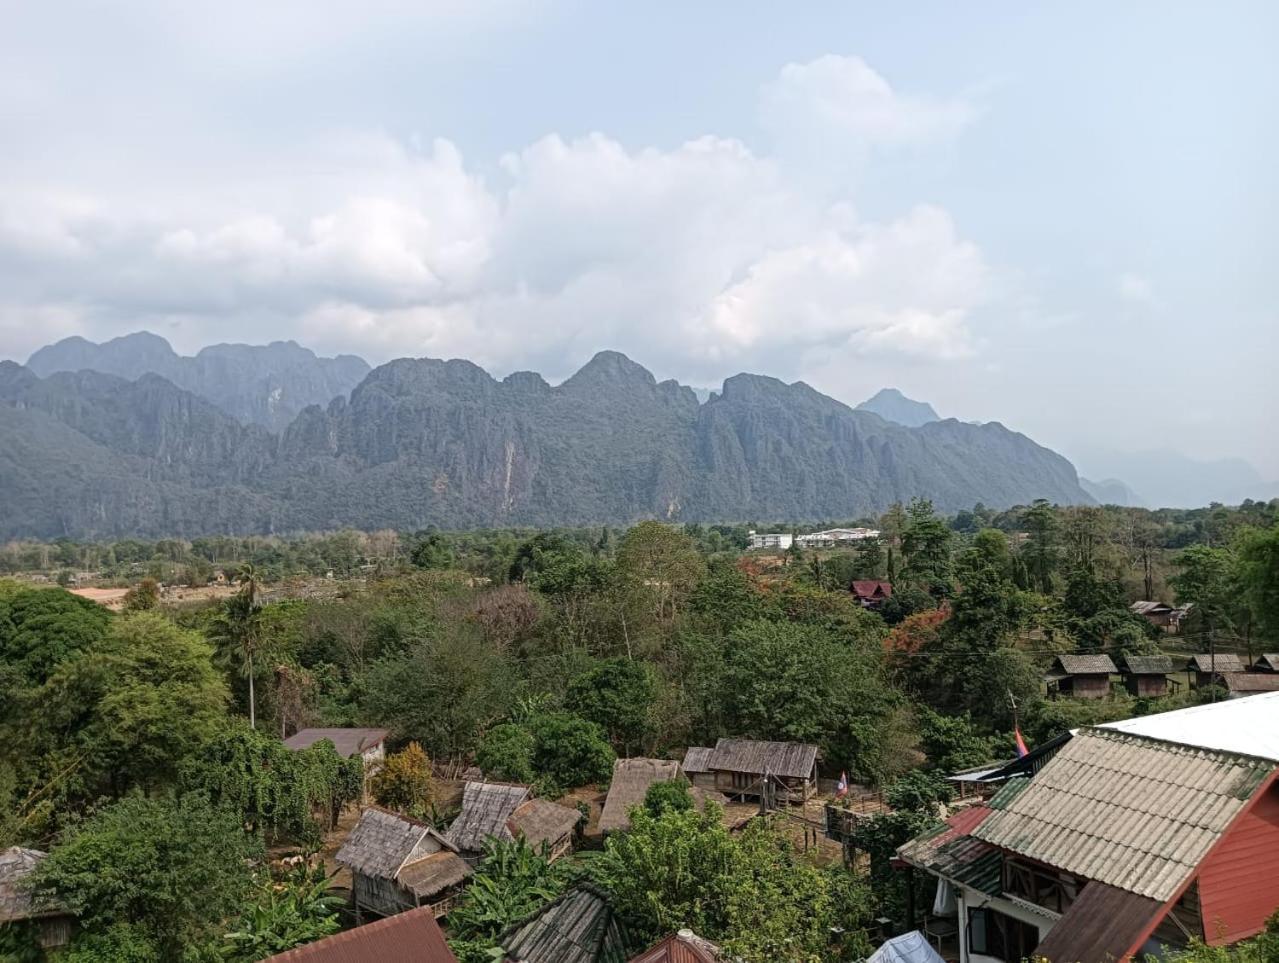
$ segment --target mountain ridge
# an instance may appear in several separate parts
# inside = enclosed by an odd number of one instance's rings
[[[45,537],[277,532],[338,528],[447,528],[619,524],[646,518],[702,522],[858,516],[922,494],[948,512],[979,502],[1004,507],[1043,497],[1062,503],[1091,503],[1067,459],[996,423],[969,425],[948,418],[911,429],[849,406],[802,383],[745,373],[726,379],[720,392],[702,402],[691,388],[656,377],[623,354],[603,351],[558,386],[529,371],[499,380],[467,360],[399,359],[373,369],[347,394],[305,407],[280,431],[241,422],[210,402],[154,373],[132,381],[108,374],[56,372],[45,378],[10,361],[0,365],[0,404],[10,408],[0,446],[0,535]],[[68,472],[68,459],[84,466]]]

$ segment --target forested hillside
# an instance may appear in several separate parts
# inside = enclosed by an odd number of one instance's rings
[[[949,512],[980,502],[1002,509],[1042,497],[1061,504],[1090,503],[1069,461],[996,423],[971,425],[947,419],[909,428],[848,407],[805,386],[745,373],[726,380],[721,394],[700,405],[691,389],[654,377],[622,355],[605,351],[561,385],[552,387],[534,373],[516,373],[499,382],[468,361],[400,360],[374,370],[346,397],[306,409],[279,435],[232,418],[215,405],[151,373],[132,381],[94,372],[58,373],[43,379],[10,361],[1,363],[0,537],[187,536],[359,528],[477,527],[615,524],[650,518],[682,522],[841,517],[876,512],[921,493]]]
[[[978,508],[946,519],[918,500],[877,520],[886,537],[849,551],[742,553],[742,531],[645,523],[626,531],[331,536],[290,543],[269,539],[110,545],[115,564],[132,552],[139,570],[210,556],[231,573],[234,594],[220,602],[173,604],[150,579],[136,580],[118,615],[55,587],[0,581],[0,847],[18,844],[50,852],[32,876],[33,891],[78,919],[65,961],[255,960],[346,926],[318,863],[292,869],[277,858],[334,849],[334,822],[360,793],[360,759],[342,760],[328,742],[294,753],[279,738],[305,726],[386,726],[393,755],[369,789],[380,804],[446,828],[456,813],[451,776],[474,764],[490,779],[531,784],[539,796],[573,807],[599,798],[617,755],[680,759],[685,748],[730,736],[810,742],[822,749],[821,772],[883,790],[884,811],[860,823],[853,869],[797,846],[783,819],[755,819],[739,833],[713,802],[702,814],[668,784],[632,811],[630,832],[578,841],[595,853],[550,864],[525,844],[491,843],[462,902],[445,921],[456,952],[467,963],[491,960],[496,936],[585,878],[622,914],[632,951],[686,925],[751,963],[860,960],[877,918],[904,919],[907,877],[888,865],[894,847],[933,823],[935,804],[949,795],[939,775],[1012,755],[1014,714],[1032,748],[1071,728],[1219,698],[1211,686],[1161,699],[1114,694],[1092,703],[1045,698],[1042,674],[1055,653],[1137,653],[1264,648],[1279,639],[1279,504],[1180,515],[1036,504],[1010,514]],[[1150,578],[1198,614],[1172,639],[1128,609]],[[263,579],[288,551],[338,570],[322,594]],[[847,591],[850,578],[893,579],[892,603],[869,612]],[[0,953],[34,954],[32,928],[0,927]],[[44,547],[46,563],[90,548],[64,543]]]

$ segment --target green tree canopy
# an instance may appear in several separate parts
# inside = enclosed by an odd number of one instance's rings
[[[654,669],[648,663],[622,658],[602,661],[574,679],[569,685],[564,706],[572,713],[597,724],[605,731],[612,745],[624,755],[638,751],[653,732],[652,708],[657,688],[657,681]]]

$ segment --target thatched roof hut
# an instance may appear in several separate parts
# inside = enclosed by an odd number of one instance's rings
[[[529,798],[530,792],[527,786],[480,782],[466,782],[461,810],[445,834],[456,850],[468,853],[481,852],[485,840],[490,837],[507,840],[513,838],[507,824],[516,809]]]
[[[49,948],[65,945],[70,940],[72,918],[66,907],[56,902],[38,897],[26,888],[25,880],[47,856],[45,852],[18,847],[12,847],[0,852],[0,926],[15,922],[35,920],[39,922],[39,939],[42,946]]]
[[[818,746],[800,743],[720,738],[712,752],[708,765],[713,771],[758,775],[767,773],[772,776],[790,778],[806,778],[813,772],[818,754]]]
[[[514,836],[524,838],[531,846],[538,848],[545,845],[553,855],[571,835],[583,816],[582,812],[542,799],[530,799],[520,805],[513,813],[507,824],[508,831]]]
[[[498,943],[506,950],[510,963],[626,963],[624,930],[603,893],[588,884],[581,884],[567,892],[527,920],[509,930],[499,938]]]
[[[679,779],[683,776],[680,764],[674,761],[643,758],[615,759],[612,778],[599,823],[600,832],[626,831],[630,828],[629,812],[634,806],[641,805],[650,786],[656,783]]]

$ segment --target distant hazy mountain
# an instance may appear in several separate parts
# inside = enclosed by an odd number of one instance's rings
[[[1079,480],[1081,487],[1100,504],[1127,507],[1143,507],[1145,503],[1141,497],[1124,482],[1118,479],[1110,478],[1095,482],[1081,476]]]
[[[946,512],[983,503],[1002,508],[1042,497],[1058,503],[1091,503],[1068,460],[997,423],[970,426],[951,419],[908,428],[848,407],[805,386],[745,373],[726,380],[721,393],[700,404],[691,389],[655,377],[619,353],[603,352],[558,387],[527,371],[497,381],[468,361],[398,360],[373,370],[349,395],[305,409],[281,434],[241,422],[156,374],[132,381],[87,371],[44,377],[9,361],[0,365],[0,485],[0,537],[152,535],[319,530],[349,525],[367,529],[625,523],[644,518],[692,521],[857,517],[922,494]]]
[[[1121,452],[1102,449],[1087,449],[1078,453],[1081,469],[1090,477],[1121,478],[1138,493],[1145,507],[1202,507],[1214,502],[1237,504],[1246,499],[1267,500],[1279,496],[1279,482],[1265,480],[1253,465],[1242,459],[1198,460],[1170,451]]]
[[[942,420],[930,404],[909,399],[895,388],[883,388],[871,398],[857,406],[857,410],[868,411],[897,424],[909,427],[916,427]]]
[[[97,344],[75,336],[35,351],[26,366],[42,377],[58,372],[94,371],[135,380],[148,373],[158,375],[210,402],[238,420],[282,431],[307,405],[326,404],[336,396],[346,396],[369,373],[369,364],[355,356],[322,358],[293,342],[276,342],[263,346],[223,344],[206,347],[194,357],[178,356],[164,338],[144,331]]]

